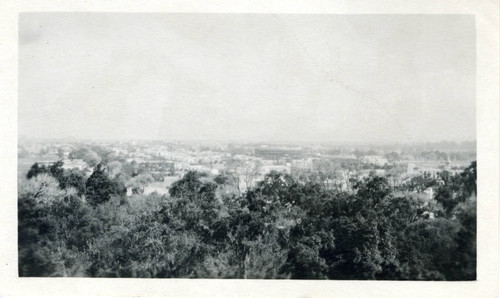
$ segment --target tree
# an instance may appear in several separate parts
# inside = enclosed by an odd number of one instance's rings
[[[48,171],[47,167],[44,165],[39,165],[38,163],[34,163],[31,167],[26,176],[29,180],[30,179],[33,177],[35,177],[42,173],[47,173]]]
[[[244,181],[247,189],[251,188],[253,185],[254,181],[257,177],[260,171],[261,165],[260,161],[258,161],[244,167],[243,169]]]
[[[20,192],[18,203],[18,234],[19,256],[19,276],[71,276],[83,273],[81,269],[86,258],[84,252],[86,248],[88,237],[85,237],[89,215],[82,201],[71,188],[63,190],[58,187],[58,181],[47,173],[43,173],[30,180]]]
[[[108,201],[111,197],[113,195],[123,196],[127,190],[125,188],[119,181],[110,179],[107,173],[106,165],[99,163],[94,170],[92,174],[88,179],[86,183],[86,189],[85,194],[88,202],[93,205],[97,205]]]
[[[64,195],[64,191],[59,188],[59,182],[53,177],[47,173],[42,173],[31,179],[24,185],[20,191],[20,195],[29,197],[33,199],[38,203],[43,203],[50,204],[61,199]]]
[[[385,154],[385,156],[388,161],[388,162],[393,163],[399,161],[401,158],[400,154],[396,152],[392,151],[394,152],[392,152]]]
[[[474,162],[461,173],[456,175],[451,175],[449,171],[445,171],[438,173],[440,184],[436,191],[435,199],[442,204],[448,216],[451,216],[454,208],[460,203],[464,202],[471,198],[476,196],[477,188],[476,182],[477,178],[476,169],[476,163]]]
[[[476,275],[477,255],[476,251],[477,235],[477,218],[476,199],[470,199],[465,202],[459,204],[456,208],[456,212],[457,218],[460,223],[460,229],[457,234],[456,240],[458,245],[456,254],[455,255],[455,263],[457,266],[456,270],[450,272],[453,274],[451,279],[458,280],[476,280]]]
[[[64,177],[63,179],[64,174],[64,170],[62,167],[64,163],[60,160],[59,160],[48,167],[48,170],[51,175],[58,180],[60,184],[62,184]]]
[[[121,162],[117,161],[113,161],[108,163],[108,168],[110,173],[109,173],[111,178],[115,178],[117,176],[122,173],[122,168],[123,166]]]
[[[258,182],[255,190],[259,191],[265,196],[272,200],[286,201],[289,197],[288,195],[289,191],[289,187],[295,184],[293,177],[288,174],[283,174],[273,170],[265,176],[263,180]]]
[[[173,197],[177,197],[177,198],[190,195],[196,194],[202,188],[203,184],[199,179],[204,175],[195,171],[188,171],[181,179],[177,181],[172,184],[169,190],[169,194]]]
[[[65,189],[71,187],[75,187],[79,195],[84,194],[85,190],[85,176],[82,172],[75,169],[67,170],[62,169],[63,163],[62,161],[58,161],[47,167],[43,165],[40,166],[38,163],[33,164],[27,174],[27,178],[31,179],[41,174],[48,174],[57,180],[59,184],[60,188]]]
[[[405,167],[400,166],[396,165],[388,169],[386,177],[390,183],[392,188],[399,188],[403,179],[403,175],[406,171]]]
[[[436,200],[425,200],[418,194],[396,190],[385,177],[375,176],[352,180],[352,191],[325,188],[320,181],[299,181],[287,174],[272,171],[243,195],[221,192],[222,188],[234,182],[230,176],[221,175],[214,177],[191,171],[170,186],[169,196],[139,194],[129,200],[124,195],[124,185],[118,181],[122,174],[110,176],[110,168],[104,163],[99,163],[88,180],[77,170],[63,171],[61,163],[47,167],[33,166],[30,178],[19,187],[18,220],[19,276],[61,276],[215,278],[367,279],[456,280],[474,280],[476,276],[476,171],[474,162],[460,174],[440,173]],[[139,188],[152,180],[139,170],[132,179]],[[75,190],[83,185],[84,196]]]
[[[81,159],[85,161],[90,167],[95,167],[100,161],[101,163],[101,157],[95,152],[94,151],[87,148],[80,148],[75,150],[74,150],[69,153],[68,156],[69,159]]]
[[[133,192],[138,194],[142,194],[143,193],[146,186],[154,181],[153,177],[149,174],[142,173],[132,178],[127,182],[125,186],[127,187],[131,187]]]
[[[354,186],[354,188],[357,192],[357,196],[363,199],[372,201],[376,204],[381,203],[383,199],[391,193],[391,189],[386,178],[377,176],[373,176],[357,182]]]
[[[431,176],[429,173],[423,173],[423,175],[419,175],[411,178],[409,181],[405,183],[404,188],[411,191],[416,191],[419,193],[425,192],[424,191],[429,188],[437,185],[437,181],[433,178]]]
[[[476,161],[473,161],[469,167],[465,168],[463,172],[459,174],[457,178],[462,186],[461,188],[461,192],[459,196],[462,197],[462,201],[472,196],[477,196],[477,178]]]
[[[102,159],[100,158],[98,154],[93,151],[88,151],[82,158],[90,167],[94,167],[99,163],[100,163]]]
[[[80,171],[76,169],[73,169],[65,171],[64,170],[64,174],[60,183],[61,187],[65,189],[69,187],[74,187],[77,191],[79,196],[85,194],[86,184],[86,179],[85,174]]]

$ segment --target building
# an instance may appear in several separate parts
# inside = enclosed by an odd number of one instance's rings
[[[63,164],[62,168],[65,169],[75,169],[82,170],[88,167],[87,163],[80,159],[76,159],[72,160],[63,160]]]

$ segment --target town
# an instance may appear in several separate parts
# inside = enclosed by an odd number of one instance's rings
[[[62,160],[64,170],[74,169],[83,172],[88,178],[98,163],[105,160],[110,170],[119,173],[124,166],[133,167],[133,172],[125,183],[128,197],[138,191],[146,195],[155,192],[161,195],[168,195],[168,190],[171,184],[179,179],[189,171],[195,171],[215,177],[220,175],[233,178],[233,187],[225,192],[233,191],[241,195],[272,171],[289,174],[300,182],[319,182],[329,189],[350,190],[350,179],[360,179],[374,175],[387,178],[393,188],[400,186],[414,177],[425,174],[435,178],[438,173],[445,170],[453,174],[459,173],[476,159],[475,142],[453,143],[449,142],[384,146],[335,145],[329,144],[315,145],[239,143],[144,141],[52,141],[20,140],[19,149],[19,178],[21,182],[33,163],[48,166]],[[138,188],[135,182],[139,179],[131,179],[140,174],[142,178]],[[428,189],[427,195],[432,198],[432,189]]]

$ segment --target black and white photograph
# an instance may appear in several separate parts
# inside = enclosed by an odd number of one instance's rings
[[[475,28],[473,16],[403,16],[391,15],[369,16],[329,15],[208,14],[25,13],[20,15],[19,30],[18,258],[19,276],[38,277],[232,278],[237,279],[289,279],[476,280]]]
[[[154,282],[179,283],[241,282],[246,288],[273,283],[297,288],[305,281],[310,290],[294,293],[303,297],[324,297],[310,289],[364,281],[364,288],[390,286],[387,282],[427,286],[474,286],[484,282],[485,239],[498,240],[498,226],[485,233],[485,221],[498,224],[498,216],[485,218],[484,203],[498,209],[497,197],[485,185],[498,186],[498,164],[484,153],[499,148],[485,139],[485,127],[498,122],[499,111],[485,109],[484,52],[484,21],[464,8],[462,13],[337,13],[333,11],[296,13],[278,12],[196,12],[89,10],[23,10],[18,12],[16,28],[16,132],[11,135],[15,162],[12,204],[14,237],[6,239],[15,250],[13,263],[7,262],[17,284],[47,283],[41,294],[56,283],[79,282],[70,295],[83,292],[84,284],[112,280],[121,284]],[[492,128],[490,141],[498,142],[498,127]],[[152,293],[133,291],[121,294],[147,296]],[[271,291],[262,296],[280,297],[285,294]],[[429,298],[442,292],[428,290]],[[92,295],[112,295],[108,290]],[[227,291],[211,294],[227,296]],[[489,105],[498,109],[498,101]]]

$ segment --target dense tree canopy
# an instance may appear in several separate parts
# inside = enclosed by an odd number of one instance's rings
[[[404,187],[396,188],[384,177],[372,176],[352,181],[352,191],[343,191],[326,187],[320,182],[298,180],[287,174],[272,172],[244,193],[226,191],[234,181],[230,175],[221,174],[214,177],[193,171],[187,173],[169,188],[169,195],[143,194],[139,191],[129,197],[125,197],[121,169],[130,170],[127,182],[130,187],[140,188],[151,181],[151,177],[134,170],[130,164],[108,166],[100,162],[88,179],[74,170],[62,170],[61,165],[46,167],[35,164],[28,175],[29,180],[19,193],[19,270],[21,276],[175,277],[230,278],[358,279],[473,280],[476,276],[476,164],[472,164],[460,174],[440,173],[436,179],[426,175],[416,178]],[[429,187],[435,189],[435,197],[427,199],[418,194]]]

